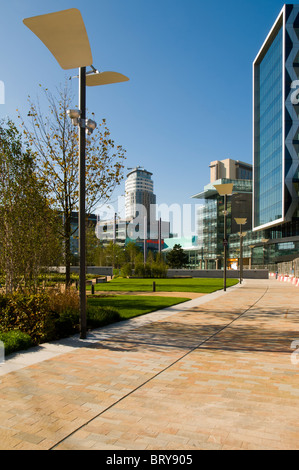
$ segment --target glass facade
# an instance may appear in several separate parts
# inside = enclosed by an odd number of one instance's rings
[[[254,95],[255,101],[254,112],[255,116],[254,121],[255,138],[254,139],[254,226],[256,227],[273,222],[282,218],[283,214],[283,183],[282,179],[283,161],[283,115],[283,29],[281,25],[272,41],[270,46],[260,61],[255,65],[254,74],[255,86]]]
[[[252,169],[242,168],[244,167],[239,167],[237,174],[237,179],[252,179]]]
[[[204,191],[193,197],[201,199],[204,199],[204,203],[200,208],[198,212],[198,243],[200,251],[201,261],[200,265],[202,269],[222,269],[224,252],[223,244],[224,234],[224,198],[218,195],[214,185],[230,183],[234,183],[233,195],[227,197],[227,216],[226,220],[227,224],[228,250],[228,268],[234,265],[238,264],[238,259],[240,255],[240,240],[239,229],[234,220],[235,217],[243,217],[247,218],[247,223],[243,227],[242,231],[247,234],[243,239],[243,250],[244,266],[252,265],[252,255],[253,247],[257,244],[263,244],[262,240],[265,238],[265,230],[254,232],[251,230],[252,224],[251,225],[252,184],[252,180],[240,180],[222,179],[205,186]]]
[[[298,258],[299,234],[299,113],[298,90],[299,68],[299,5],[291,4],[285,4],[278,16],[264,44],[254,62],[254,162],[254,229],[258,234],[261,229],[265,229],[266,235],[260,244],[256,244],[252,251],[252,262],[256,265],[268,265],[269,269],[276,270],[282,264]]]

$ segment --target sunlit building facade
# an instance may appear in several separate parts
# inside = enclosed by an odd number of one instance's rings
[[[299,256],[299,146],[299,5],[284,5],[262,46],[253,64],[253,231],[267,230],[266,255],[268,264],[273,264]]]
[[[150,222],[150,217],[155,218],[155,214],[156,196],[153,191],[153,186],[152,173],[140,167],[136,167],[129,172],[125,183],[125,207],[126,219],[134,219],[138,217],[141,221],[147,216],[148,225]]]
[[[227,198],[227,213],[226,217],[228,246],[228,260],[227,264],[228,268],[236,268],[239,266],[240,248],[240,226],[236,223],[235,218],[242,218],[247,219],[246,224],[242,227],[242,231],[247,234],[243,239],[243,256],[244,264],[248,269],[260,263],[260,259],[253,259],[253,247],[263,246],[262,240],[265,235],[264,231],[256,232],[252,232],[252,179],[246,179],[252,175],[249,173],[244,174],[245,179],[233,179],[223,178],[211,182],[205,186],[203,191],[193,196],[196,199],[201,199],[203,203],[198,212],[198,241],[199,249],[198,253],[199,261],[199,267],[202,269],[223,269],[224,247],[223,243],[224,239],[224,197],[219,195],[216,186],[219,184],[224,184],[233,183],[233,194]]]

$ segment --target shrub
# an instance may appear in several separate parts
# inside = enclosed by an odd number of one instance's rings
[[[130,264],[128,263],[124,265],[121,270],[121,275],[124,277],[128,277],[132,275],[132,268]]]
[[[144,265],[145,264],[137,262],[135,266],[134,275],[136,277],[143,278],[145,275],[145,270]]]
[[[32,339],[34,344],[38,344],[43,341],[45,341],[52,328],[51,316],[49,314],[48,298],[44,291],[36,294],[27,294],[16,292],[15,293],[8,295],[1,299],[0,306],[1,310],[0,325],[2,331],[6,332],[17,329],[24,333],[28,334]]]
[[[62,292],[56,289],[53,289],[35,294],[25,294],[19,292],[4,296],[0,296],[0,331],[1,335],[0,340],[4,342],[6,348],[10,351],[22,349],[48,341],[56,340],[62,338],[75,334],[79,331],[79,320],[80,316],[79,301],[79,297],[76,291],[69,290]],[[118,311],[109,307],[93,306],[87,305],[87,328],[96,328],[122,320]],[[1,339],[5,335],[5,341]]]
[[[65,292],[61,292],[56,289],[53,289],[47,292],[43,291],[36,294],[26,294],[18,292],[5,296],[0,296],[0,327],[3,332],[6,332],[17,329],[31,337],[34,344],[39,344],[43,342],[50,341],[71,335],[78,331],[79,323],[79,297],[77,292],[69,290]]]
[[[151,264],[147,262],[144,267],[144,277],[149,278],[153,277],[152,276]]]
[[[54,334],[52,339],[58,339],[63,338],[74,335],[74,334],[78,333],[79,329],[79,314],[68,311],[70,312],[65,312],[59,315],[57,314],[54,320]]]
[[[56,313],[60,315],[70,313],[79,313],[79,303],[80,305],[79,295],[77,291],[68,289],[69,290],[61,291],[56,289],[52,289],[48,291],[48,297],[49,307],[51,311]]]
[[[161,262],[155,262],[153,263],[152,264],[152,277],[155,278],[166,278],[167,274],[167,268],[165,264]]]
[[[3,295],[0,294],[0,314],[2,310],[6,307],[8,299],[7,296]]]
[[[77,333],[79,329],[79,296],[76,290],[66,290],[62,292],[57,289],[53,289],[48,292],[48,298],[49,310],[52,314],[53,327],[51,339],[57,339],[66,337]]]
[[[0,341],[4,342],[5,351],[5,355],[8,355],[14,352],[27,349],[33,345],[32,339],[29,335],[18,330],[13,330],[8,332],[0,332]]]

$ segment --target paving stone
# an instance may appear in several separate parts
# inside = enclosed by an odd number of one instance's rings
[[[105,449],[116,450],[150,449],[154,450],[187,449],[299,449],[299,365],[295,360],[292,342],[299,339],[299,317],[298,288],[288,283],[281,283],[275,280],[246,280],[241,286],[191,300],[173,309],[168,309],[92,332],[86,342],[73,338],[59,343],[44,345],[40,353],[31,351],[12,358],[0,366],[0,449]]]

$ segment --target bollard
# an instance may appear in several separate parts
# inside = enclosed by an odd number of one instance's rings
[[[157,283],[153,282],[153,292],[157,291],[156,290],[156,284]]]
[[[91,294],[94,295],[94,293],[95,287],[94,289],[94,284],[92,284],[91,287]]]

